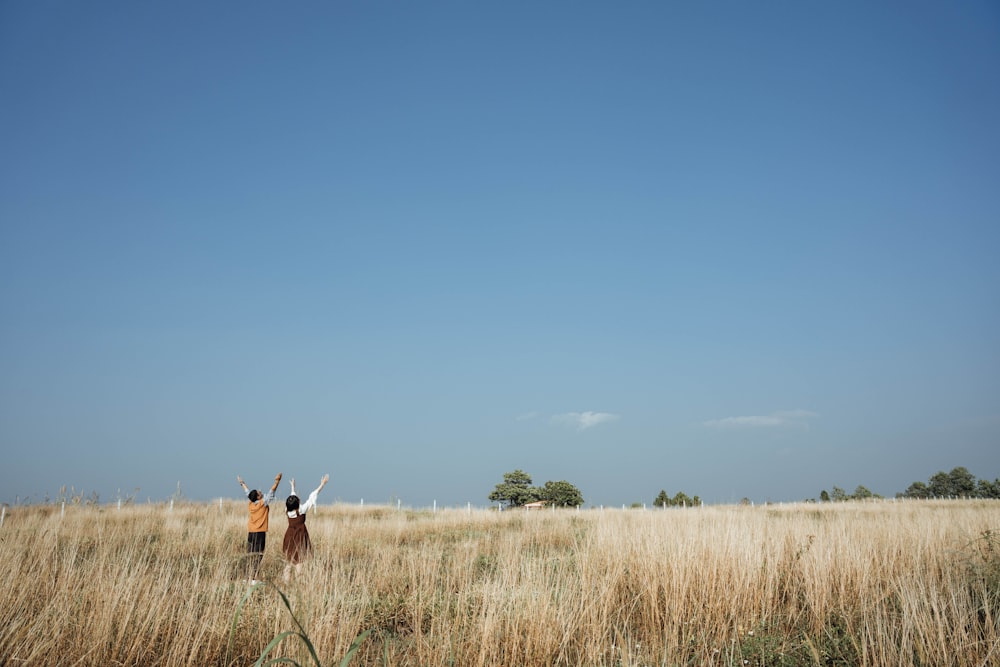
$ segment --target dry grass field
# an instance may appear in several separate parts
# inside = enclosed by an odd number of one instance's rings
[[[308,519],[316,553],[298,578],[283,584],[280,544],[285,522],[279,510],[274,511],[261,576],[282,590],[324,665],[339,665],[355,638],[371,629],[350,664],[477,667],[709,665],[1000,665],[1000,502],[955,500],[750,507],[725,506],[680,510],[463,511],[414,512],[385,507],[322,506]],[[0,665],[253,665],[274,636],[297,627],[276,588],[262,585],[251,592],[241,574],[246,534],[245,503],[134,507],[30,506],[10,508],[0,532]],[[315,666],[304,642],[291,636],[268,654]]]

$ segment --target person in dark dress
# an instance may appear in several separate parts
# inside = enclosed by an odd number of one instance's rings
[[[329,480],[329,475],[325,474],[319,485],[309,496],[305,502],[300,504],[300,500],[295,491],[295,479],[291,480],[291,494],[286,500],[286,512],[288,520],[288,527],[284,536],[282,549],[287,561],[283,577],[287,581],[293,566],[297,576],[302,564],[310,554],[312,546],[308,530],[306,526],[306,512],[316,504],[319,493]]]

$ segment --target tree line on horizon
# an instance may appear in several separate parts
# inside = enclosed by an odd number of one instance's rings
[[[556,507],[578,507],[584,504],[583,496],[576,486],[566,481],[547,481],[543,486],[533,486],[531,476],[522,470],[518,469],[504,474],[503,479],[488,496],[489,500],[508,508],[519,507],[541,501]],[[927,482],[915,481],[904,491],[896,493],[894,497],[909,499],[960,498],[1000,499],[1000,477],[991,481],[985,478],[977,479],[966,467],[958,466],[948,472],[940,471],[930,476]],[[839,486],[832,486],[832,493],[823,488],[819,497],[820,502],[842,502],[852,500],[882,499],[884,497],[859,484],[851,494]],[[662,488],[653,501],[653,506],[659,508],[700,506],[702,502],[698,495],[692,497],[680,490],[672,497]],[[641,507],[642,503],[633,503],[632,507]],[[750,503],[744,498],[744,504]]]
[[[540,501],[550,506],[563,507],[579,507],[585,503],[582,494],[576,486],[567,481],[547,481],[543,486],[533,486],[531,475],[520,469],[503,474],[503,481],[496,485],[488,497],[491,502],[499,503],[502,507],[511,508],[520,507]],[[653,501],[653,506],[658,508],[699,506],[703,503],[698,495],[690,496],[679,490],[672,498],[662,488]],[[645,506],[641,503],[631,503],[633,508]]]
[[[977,479],[967,468],[959,466],[948,472],[940,471],[931,476],[926,483],[919,481],[915,481],[904,491],[895,496],[899,498],[927,499],[932,498],[949,498],[953,497],[966,498],[1000,499],[1000,477],[991,481],[985,478]]]
[[[962,498],[1000,499],[1000,478],[991,481],[985,478],[979,480],[965,467],[959,466],[948,472],[940,471],[932,475],[927,482],[915,481],[904,491],[895,494],[895,498],[906,499]],[[837,502],[853,500],[879,499],[884,497],[871,491],[864,486],[859,485],[851,495],[841,488],[833,485],[831,494],[822,489],[820,496],[820,502]]]
[[[661,489],[659,493],[653,502],[653,506],[662,508],[673,507],[686,507],[699,506],[703,503],[697,494],[690,498],[684,491],[679,491],[671,498],[665,490]]]

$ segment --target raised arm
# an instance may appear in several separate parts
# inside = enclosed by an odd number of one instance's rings
[[[309,496],[305,503],[300,507],[299,512],[304,513],[316,504],[319,493],[329,480],[329,475],[327,474],[322,479],[319,485]]]
[[[322,490],[329,480],[329,474],[325,474],[315,492],[317,494]]]
[[[244,493],[249,493],[249,489],[240,475],[237,475],[237,479],[239,484],[240,484],[244,491]]]
[[[271,493],[274,494],[277,489],[282,478],[282,473],[279,472],[274,479],[274,483],[271,488]]]

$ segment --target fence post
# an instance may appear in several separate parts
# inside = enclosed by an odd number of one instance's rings
[[[437,499],[433,500],[433,506],[432,513],[436,514],[437,509],[437,505],[436,500]]]
[[[62,501],[61,508],[61,519],[64,518],[65,512],[65,501]]]
[[[4,522],[6,511],[6,505],[4,505],[0,510],[0,527],[2,527]]]

